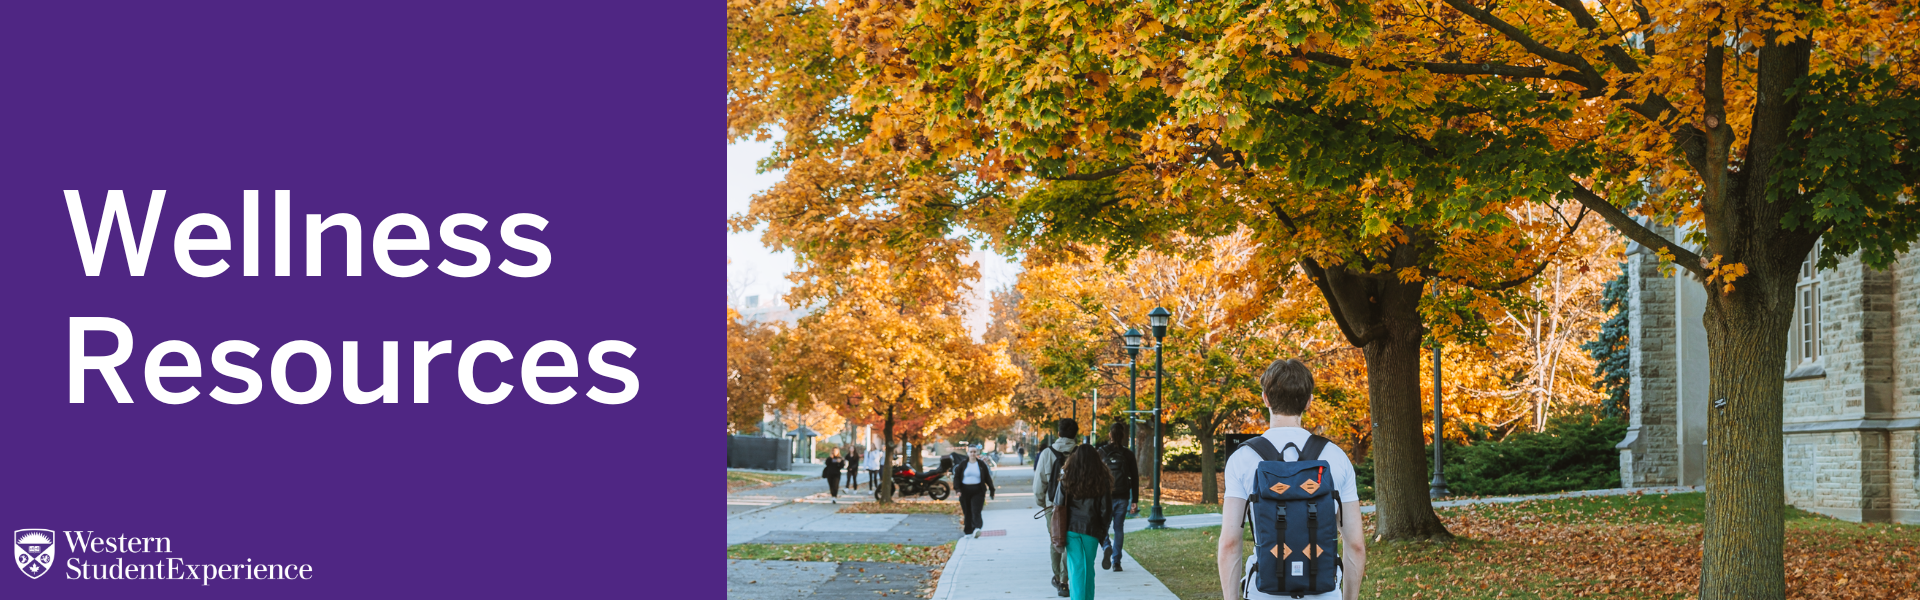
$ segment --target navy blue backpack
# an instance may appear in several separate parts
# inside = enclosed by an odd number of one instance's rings
[[[1312,434],[1303,450],[1288,442],[1286,447],[1295,449],[1298,460],[1286,461],[1283,453],[1264,436],[1254,438],[1242,445],[1254,450],[1262,460],[1257,465],[1248,513],[1253,526],[1256,562],[1254,574],[1259,591],[1272,595],[1286,595],[1295,598],[1335,591],[1341,566],[1338,511],[1340,504],[1339,494],[1329,478],[1329,464],[1318,458],[1329,440]]]

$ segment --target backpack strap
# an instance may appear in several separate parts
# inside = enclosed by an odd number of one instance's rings
[[[1271,441],[1263,435],[1257,436],[1240,445],[1252,449],[1260,456],[1263,461],[1285,461],[1279,450],[1274,447]]]
[[[1298,458],[1303,461],[1318,460],[1319,456],[1323,450],[1330,442],[1327,438],[1322,437],[1318,435],[1310,435],[1304,449],[1300,451]]]

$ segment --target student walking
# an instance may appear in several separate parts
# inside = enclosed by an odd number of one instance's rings
[[[847,463],[841,456],[839,448],[833,448],[822,472],[822,477],[827,480],[830,490],[830,495],[837,499],[832,502],[836,504],[839,490],[841,472]]]
[[[990,464],[980,456],[980,446],[970,446],[967,450],[967,457],[957,464],[953,472],[953,479],[959,492],[959,500],[963,513],[962,536],[970,535],[977,537],[979,530],[982,526],[982,514],[984,502],[997,493],[992,478]]]
[[[883,459],[883,449],[868,449],[865,453],[859,468],[867,472],[869,485],[877,493],[881,480],[880,470]]]
[[[1128,424],[1121,422],[1112,424],[1107,443],[1098,447],[1099,453],[1112,478],[1113,487],[1109,497],[1112,511],[1111,521],[1112,537],[1102,543],[1103,551],[1100,563],[1102,569],[1122,571],[1122,563],[1126,516],[1137,506],[1139,486],[1138,469],[1135,455],[1127,446]]]
[[[858,465],[861,461],[862,451],[861,447],[857,445],[850,445],[845,468],[846,485],[847,489],[854,491],[858,491],[858,475],[860,470]]]
[[[1059,490],[1058,481],[1068,455],[1076,449],[1077,443],[1074,438],[1078,435],[1077,422],[1071,418],[1059,419],[1057,427],[1058,436],[1044,449],[1036,451],[1032,484],[1036,505],[1043,510],[1043,514],[1051,519],[1051,510],[1057,502]],[[1068,596],[1067,577],[1064,560],[1064,547],[1055,545],[1050,547],[1050,560],[1053,576],[1052,582],[1061,597]]]
[[[1060,477],[1060,500],[1055,510],[1066,510],[1065,562],[1069,588],[1060,594],[1076,600],[1093,600],[1095,581],[1093,565],[1095,550],[1105,542],[1112,517],[1112,478],[1099,453],[1091,447],[1081,445],[1070,455]]]
[[[1356,600],[1364,576],[1366,553],[1353,466],[1344,449],[1300,427],[1302,416],[1310,406],[1314,389],[1311,371],[1297,360],[1285,359],[1273,362],[1259,379],[1270,414],[1270,429],[1235,450],[1226,462],[1222,533],[1219,537],[1217,563],[1222,595],[1226,598],[1333,600]],[[1244,525],[1252,498],[1255,511],[1267,515],[1285,514],[1297,517],[1255,526],[1254,554],[1241,562],[1242,536],[1234,533]],[[1337,524],[1337,541],[1329,529],[1313,527],[1311,519],[1299,519],[1296,514],[1309,511]],[[1256,477],[1267,477],[1266,483],[1256,484]]]

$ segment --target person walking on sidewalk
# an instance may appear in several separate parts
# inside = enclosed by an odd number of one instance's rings
[[[831,496],[835,498],[834,503],[836,503],[839,490],[841,472],[847,463],[841,456],[839,448],[833,448],[822,472],[822,477],[826,480],[829,486]]]
[[[1242,581],[1250,568],[1241,561],[1242,536],[1232,532],[1241,530],[1249,505],[1248,500],[1255,492],[1256,469],[1263,459],[1256,450],[1244,444],[1230,455],[1225,468],[1225,497],[1222,507],[1222,533],[1219,537],[1217,561],[1222,595],[1225,599],[1280,600],[1284,597],[1266,594],[1255,588],[1242,595]],[[1335,591],[1306,596],[1304,600],[1356,600],[1364,576],[1366,552],[1353,465],[1344,450],[1322,438],[1323,446],[1317,458],[1327,463],[1327,476],[1340,501],[1338,531],[1343,548]],[[1315,436],[1300,426],[1313,397],[1314,385],[1311,370],[1297,360],[1283,359],[1270,364],[1259,380],[1265,401],[1270,410],[1270,429],[1261,435],[1284,457],[1286,447],[1307,448]],[[1258,583],[1248,576],[1245,582],[1250,589]]]
[[[1121,563],[1127,513],[1137,506],[1139,486],[1138,469],[1135,455],[1126,445],[1129,427],[1124,421],[1112,424],[1107,443],[1098,447],[1098,451],[1108,470],[1113,482],[1110,498],[1112,511],[1111,519],[1112,537],[1102,543],[1103,551],[1100,563],[1102,569],[1122,571]]]
[[[858,466],[861,460],[862,451],[859,445],[850,445],[845,468],[846,485],[847,489],[854,491],[858,491],[858,475],[860,470]]]
[[[985,500],[995,495],[996,491],[991,474],[991,465],[981,457],[979,446],[969,446],[966,458],[960,461],[953,472],[953,479],[959,492],[959,500],[963,513],[963,536],[970,535],[977,537],[979,530],[982,526],[982,513]]]
[[[881,482],[881,466],[884,452],[877,448],[871,448],[866,451],[859,468],[867,472],[870,488],[877,493]]]
[[[1055,504],[1059,494],[1058,478],[1068,455],[1076,449],[1077,444],[1074,438],[1078,435],[1077,422],[1071,418],[1059,419],[1057,427],[1058,435],[1047,448],[1036,452],[1032,482],[1033,492],[1036,504],[1047,518],[1051,518],[1051,509]],[[1052,583],[1061,596],[1068,596],[1063,548],[1050,546],[1050,560],[1053,576]]]
[[[1060,500],[1055,510],[1067,509],[1065,560],[1069,590],[1060,594],[1076,600],[1093,600],[1095,581],[1093,564],[1095,549],[1106,542],[1113,511],[1111,475],[1098,451],[1083,444],[1070,455],[1060,477]]]

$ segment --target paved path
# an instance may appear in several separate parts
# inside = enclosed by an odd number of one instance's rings
[[[912,597],[925,588],[933,570],[929,567],[892,563],[729,560],[727,596],[730,600],[784,600],[794,598],[807,598],[837,600],[866,600],[879,598]]]
[[[1052,576],[1049,560],[1047,533],[1043,521],[1031,518],[1036,510],[1030,507],[984,510],[985,535],[977,538],[962,538],[944,569],[933,600],[1053,600],[1059,597],[1049,582]],[[1124,559],[1124,570],[1118,573],[1095,568],[1096,596],[1102,600],[1172,600],[1176,597],[1156,578],[1128,557]],[[1220,516],[1214,515],[1217,524]]]

